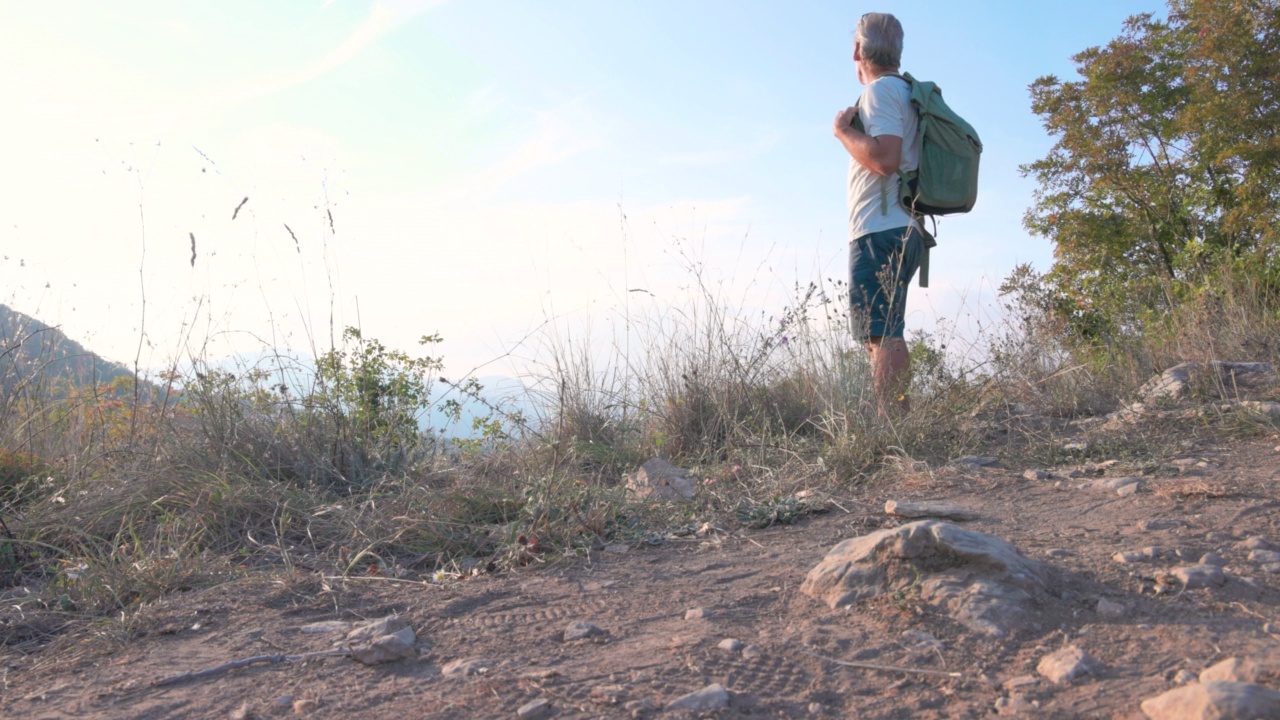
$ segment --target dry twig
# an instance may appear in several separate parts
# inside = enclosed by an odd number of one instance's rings
[[[189,672],[151,682],[153,687],[163,687],[191,680],[202,679],[240,668],[256,664],[288,662],[305,660],[322,657],[350,655],[350,651],[346,649],[339,649],[306,653],[298,655],[288,655],[284,654],[259,656],[235,661],[204,670]]]

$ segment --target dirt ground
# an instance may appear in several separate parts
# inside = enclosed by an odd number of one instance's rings
[[[1175,687],[1179,670],[1197,672],[1226,657],[1250,658],[1262,667],[1261,684],[1280,688],[1280,577],[1251,559],[1244,540],[1260,537],[1280,545],[1280,438],[1272,436],[1211,446],[1145,463],[1142,491],[1130,496],[1077,487],[1094,476],[1137,473],[1134,466],[1080,466],[1083,477],[1065,477],[1072,467],[1039,468],[1056,474],[1042,481],[1023,477],[1024,465],[952,468],[833,496],[829,511],[789,525],[754,531],[726,522],[728,532],[607,551],[439,585],[378,580],[327,580],[315,573],[253,578],[170,598],[140,612],[137,636],[123,644],[91,628],[47,647],[24,646],[4,652],[0,715],[12,718],[191,718],[236,717],[387,718],[516,717],[518,708],[539,698],[550,701],[550,718],[674,717],[666,703],[716,682],[729,690],[729,707],[704,712],[705,717],[977,718],[1002,713],[1065,718],[1141,718],[1140,701]],[[983,515],[963,526],[1003,538],[1053,569],[1052,589],[1029,626],[1004,640],[978,635],[907,593],[888,594],[836,611],[798,591],[806,574],[836,542],[905,521],[884,514],[884,501],[949,500]],[[385,617],[404,616],[419,635],[418,658],[373,667],[339,656],[251,666],[158,689],[156,679],[255,656],[300,653],[329,649],[342,635],[301,632],[310,623]],[[1101,667],[1068,685],[1055,685],[1035,673],[1039,658],[1072,643],[1100,660]],[[1169,584],[1166,572],[1212,551],[1224,558],[1229,581],[1217,589],[1188,589]],[[567,624],[589,620],[608,634],[574,642],[561,640]],[[455,660],[476,660],[483,673],[445,678],[441,668]],[[1159,547],[1153,561],[1121,564],[1113,554]],[[1105,619],[1096,610],[1101,597],[1124,605],[1123,616]],[[837,661],[901,668],[880,670],[840,665]],[[719,647],[729,637],[745,644],[746,650]],[[707,617],[686,619],[687,611],[700,608]]]

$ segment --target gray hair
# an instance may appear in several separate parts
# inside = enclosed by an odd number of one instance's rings
[[[903,46],[904,31],[896,17],[887,13],[866,13],[858,22],[855,33],[855,41],[861,49],[861,57],[878,68],[884,70],[897,70],[900,65]]]

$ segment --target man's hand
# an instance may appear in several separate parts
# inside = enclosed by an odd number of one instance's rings
[[[854,119],[858,116],[858,107],[854,106],[840,111],[836,116],[833,127],[833,132],[836,137],[841,137],[844,132],[852,128]]]

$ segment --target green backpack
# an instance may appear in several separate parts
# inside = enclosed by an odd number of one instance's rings
[[[920,149],[918,170],[899,173],[899,201],[914,216],[928,215],[937,216],[970,212],[976,202],[980,158],[982,143],[973,127],[947,106],[936,83],[918,81],[908,73],[889,73],[910,85],[910,100],[918,115],[917,145]],[[921,287],[928,287],[928,249],[937,244],[929,233],[925,233],[926,247],[919,272]]]

